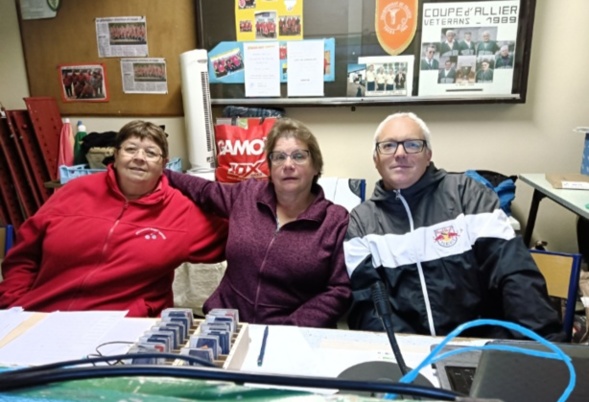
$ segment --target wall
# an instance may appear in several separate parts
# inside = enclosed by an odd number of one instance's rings
[[[582,135],[571,132],[575,126],[589,125],[589,82],[587,71],[589,56],[584,50],[585,38],[589,37],[589,26],[585,20],[589,12],[589,0],[538,0],[529,79],[528,102],[522,105],[483,105],[415,106],[401,108],[417,113],[428,123],[433,134],[434,160],[437,165],[451,171],[462,171],[470,168],[494,170],[507,174],[549,172],[575,172],[579,170],[583,141]],[[365,177],[369,185],[368,191],[372,191],[374,181],[378,178],[371,159],[371,146],[374,129],[385,116],[400,109],[393,105],[386,107],[359,107],[353,112],[349,107],[325,108],[288,108],[287,114],[306,123],[318,137],[324,154],[326,176]],[[21,98],[28,94],[16,12],[14,1],[0,1],[0,99],[7,108],[25,108]],[[550,250],[576,251],[575,216],[547,200],[541,203],[534,237],[548,241]],[[183,118],[156,118],[154,122],[166,125],[170,136],[171,155],[187,158]],[[527,216],[532,192],[524,183],[518,183],[513,214],[524,224]],[[90,131],[116,130],[131,118],[89,118],[81,116]]]

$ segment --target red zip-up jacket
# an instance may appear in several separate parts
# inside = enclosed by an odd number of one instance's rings
[[[119,189],[113,168],[109,166],[108,171],[78,178],[68,183],[51,196],[35,215],[26,221],[18,232],[16,245],[10,250],[2,265],[4,281],[0,283],[0,308],[19,306],[32,311],[128,310],[129,317],[153,317],[159,315],[162,309],[173,306],[172,283],[175,269],[184,261],[210,263],[224,260],[224,247],[227,234],[227,221],[206,215],[191,201],[169,185],[166,177],[162,177],[156,191],[137,200],[127,201]]]

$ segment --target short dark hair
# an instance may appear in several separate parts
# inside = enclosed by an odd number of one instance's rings
[[[304,143],[308,148],[313,166],[317,170],[318,174],[314,177],[313,181],[314,185],[318,180],[322,173],[323,164],[323,160],[320,148],[317,140],[308,127],[301,122],[297,120],[289,118],[280,118],[274,124],[267,136],[265,147],[266,161],[271,169],[271,162],[269,155],[274,149],[279,138],[294,138]]]
[[[119,150],[123,142],[132,137],[138,137],[142,140],[146,138],[152,141],[157,145],[158,145],[162,152],[162,158],[167,160],[169,151],[166,132],[159,126],[153,123],[140,120],[134,120],[123,126],[117,134],[115,138],[115,148]]]

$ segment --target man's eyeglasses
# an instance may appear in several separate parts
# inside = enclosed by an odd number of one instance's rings
[[[120,149],[123,155],[130,157],[134,157],[140,152],[138,151],[143,151],[146,160],[152,162],[157,162],[163,155],[152,149],[145,149],[130,145],[126,145]]]
[[[310,156],[310,151],[306,150],[297,150],[289,154],[283,152],[279,152],[275,151],[269,153],[269,158],[273,165],[280,166],[284,164],[289,157],[290,157],[293,162],[298,165],[303,165],[309,160]]]
[[[376,143],[376,147],[377,151],[381,154],[394,154],[397,150],[399,145],[402,145],[404,149],[407,154],[416,154],[422,152],[426,144],[426,140],[422,140],[414,139],[416,140],[394,141],[384,141]]]

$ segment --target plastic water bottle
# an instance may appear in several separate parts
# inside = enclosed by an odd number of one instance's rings
[[[78,121],[77,126],[77,132],[75,136],[74,151],[74,165],[83,164],[87,164],[87,160],[85,155],[82,150],[81,146],[84,138],[87,134],[86,130],[86,126],[81,122],[83,121]]]

